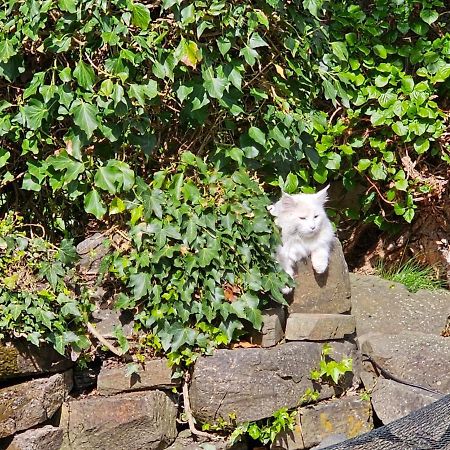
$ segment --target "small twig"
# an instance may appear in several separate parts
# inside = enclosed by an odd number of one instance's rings
[[[219,437],[209,433],[198,430],[195,427],[195,423],[190,405],[189,395],[188,390],[188,376],[186,376],[182,387],[183,397],[184,411],[187,417],[189,428],[192,435],[204,437],[215,440],[219,440]]]
[[[371,179],[366,175],[367,176],[365,176],[367,180],[376,191],[381,199],[386,203],[391,205],[395,205],[397,203],[389,201],[385,198],[378,188],[375,183],[373,183]]]
[[[90,322],[87,322],[87,327],[89,332],[103,345],[108,348],[111,352],[120,357],[123,356],[123,352],[115,347],[104,338],[95,328]]]
[[[329,119],[329,123],[331,124],[336,114],[341,110],[342,110],[342,106],[341,106],[336,109],[335,110],[332,114]]]

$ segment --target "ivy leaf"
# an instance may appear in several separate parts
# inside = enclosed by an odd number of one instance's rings
[[[208,93],[212,98],[221,99],[225,90],[229,85],[229,81],[225,78],[221,78],[211,77],[204,81],[203,84]]]
[[[41,102],[33,98],[27,105],[23,107],[22,111],[26,122],[27,127],[32,130],[36,130],[40,128],[43,120],[47,118],[48,114],[48,110],[46,106]]]
[[[413,143],[415,151],[419,154],[425,153],[430,147],[430,141],[426,138],[421,137],[416,141]]]
[[[144,30],[146,30],[148,27],[151,19],[150,12],[146,6],[139,3],[132,3],[131,10],[132,16],[131,18],[132,24]]]
[[[187,40],[183,38],[180,43],[175,52],[175,54],[180,61],[187,66],[195,69],[197,65],[202,59],[202,55],[197,45],[194,41]]]
[[[88,138],[92,137],[93,132],[97,129],[99,125],[99,121],[97,117],[98,111],[97,107],[89,103],[81,102],[74,107],[72,111],[74,116],[74,121],[77,126],[86,133]]]
[[[224,56],[225,56],[231,48],[231,41],[227,38],[222,36],[217,39],[217,43],[219,50],[223,57]]]
[[[386,48],[382,45],[380,44],[378,44],[373,46],[374,53],[378,56],[383,59],[386,59],[387,57],[387,52]]]
[[[93,189],[86,195],[84,201],[84,205],[85,211],[94,215],[98,219],[100,219],[106,214],[107,210],[98,193],[97,190]]]
[[[336,42],[332,42],[330,43],[332,50],[333,54],[340,60],[343,61],[347,61],[348,59],[348,51],[345,43],[343,42],[338,41]]]
[[[74,69],[73,74],[77,81],[79,85],[86,89],[91,91],[93,90],[93,86],[95,82],[96,77],[92,67],[86,64],[81,60],[80,60]]]
[[[265,135],[263,131],[256,127],[252,126],[250,128],[248,133],[251,138],[256,142],[264,146],[266,145],[266,139]]]
[[[58,258],[62,264],[67,265],[71,265],[76,262],[79,258],[75,247],[73,243],[73,239],[66,239],[66,238],[61,241],[60,248],[58,254]]]
[[[303,7],[309,11],[314,17],[318,18],[318,10],[322,7],[323,1],[324,0],[303,0]]]
[[[138,272],[140,273],[130,275],[130,279],[129,283],[133,290],[133,295],[136,300],[138,300],[147,295],[151,292],[152,286],[152,278],[150,274],[143,272]]]
[[[99,168],[96,173],[94,178],[94,182],[95,186],[108,192],[114,195],[117,191],[116,183],[118,179],[119,174],[117,168],[113,167],[107,165]]]
[[[213,259],[217,256],[217,251],[210,248],[204,248],[199,251],[198,256],[198,262],[199,266],[203,268],[209,265]]]
[[[422,9],[420,13],[420,18],[429,25],[430,25],[436,21],[439,17],[439,15],[437,11],[428,9]]]

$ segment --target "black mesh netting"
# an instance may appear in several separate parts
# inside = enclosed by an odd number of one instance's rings
[[[404,417],[363,435],[326,448],[328,450],[354,449],[369,450],[427,450],[431,449],[442,450],[446,449],[450,450],[450,394],[441,399]]]

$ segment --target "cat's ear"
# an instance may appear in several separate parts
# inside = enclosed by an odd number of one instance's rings
[[[296,206],[296,202],[293,196],[290,195],[284,192],[283,192],[280,200],[282,208],[291,208]]]
[[[315,194],[316,197],[318,201],[320,201],[323,205],[328,199],[328,190],[330,186],[331,185],[327,185],[326,187]]]

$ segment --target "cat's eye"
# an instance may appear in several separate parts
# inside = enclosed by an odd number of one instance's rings
[[[299,219],[304,220],[307,218],[305,217],[299,217]]]
[[[313,216],[315,217],[313,218],[318,218],[318,214],[317,214]]]

